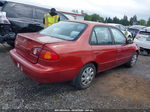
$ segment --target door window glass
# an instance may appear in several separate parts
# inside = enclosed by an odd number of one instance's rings
[[[112,40],[111,35],[108,28],[106,27],[95,27],[94,30],[96,34],[97,39],[98,43],[97,41],[98,45],[111,45],[112,44]]]
[[[97,41],[95,31],[93,31],[92,34],[90,42],[91,45],[97,45]]]
[[[115,44],[126,44],[126,40],[125,36],[121,33],[122,32],[117,29],[113,28],[111,28],[112,33],[114,38]]]

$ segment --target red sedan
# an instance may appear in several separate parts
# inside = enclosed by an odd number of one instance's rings
[[[84,21],[64,21],[55,24],[37,33],[30,33],[18,34],[15,43],[15,48],[9,52],[12,59],[18,68],[27,75],[34,80],[42,83],[57,82],[68,81],[72,81],[75,86],[79,89],[84,89],[88,87],[91,83],[95,77],[96,73],[104,71],[120,65],[125,64],[129,67],[132,67],[136,62],[138,57],[139,51],[138,47],[133,43],[128,41],[122,32],[115,27],[104,24]]]

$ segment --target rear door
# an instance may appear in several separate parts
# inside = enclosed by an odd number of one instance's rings
[[[128,61],[129,60],[133,53],[133,49],[131,44],[127,44],[127,40],[124,34],[119,30],[115,28],[111,27],[110,29],[114,39],[114,42],[117,48],[117,65],[120,65]]]
[[[98,26],[94,27],[91,37],[90,44],[91,44],[93,57],[94,57],[96,62],[98,63],[98,68],[99,72],[113,67],[117,64],[116,63],[117,50],[115,45],[113,45],[113,42],[109,28],[105,26]]]

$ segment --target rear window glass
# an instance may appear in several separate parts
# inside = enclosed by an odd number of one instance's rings
[[[19,17],[33,18],[33,11],[32,7],[31,7],[27,5],[15,3],[8,3],[4,6],[3,11],[7,12],[7,16],[13,18],[21,18]]]
[[[87,25],[85,24],[74,22],[61,22],[63,21],[56,23],[49,27],[41,31],[40,34],[42,34],[50,36],[61,39],[66,40],[74,40],[78,38],[80,34],[84,31]]]

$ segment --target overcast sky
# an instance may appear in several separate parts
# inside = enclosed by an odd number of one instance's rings
[[[17,1],[25,3],[30,3],[38,5],[46,6],[52,8],[50,7],[54,7],[58,9],[59,10],[66,11],[70,11],[74,9],[83,10],[86,12],[95,13],[102,15],[100,16],[108,17],[112,17],[116,16],[120,18],[121,17],[123,17],[123,15],[126,15],[130,17],[136,14],[137,15],[139,19],[148,19],[149,16],[150,18],[150,0],[10,0],[13,1]]]

